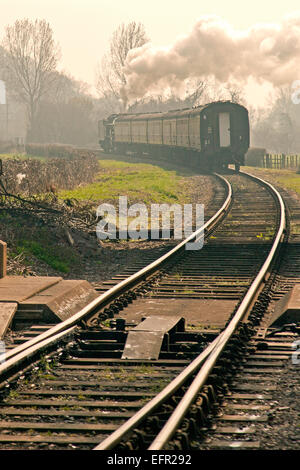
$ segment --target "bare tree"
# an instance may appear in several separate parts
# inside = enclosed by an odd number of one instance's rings
[[[202,100],[207,87],[207,82],[198,78],[194,79],[189,79],[187,83],[186,93],[184,99],[182,100],[182,104],[187,107],[191,107],[196,106],[200,104]]]
[[[295,107],[291,100],[291,94],[289,86],[283,86],[277,88],[275,95],[275,101],[273,106],[271,115],[273,128],[277,134],[278,138],[277,148],[282,152],[289,153],[295,139],[295,135],[293,111]]]
[[[144,45],[148,40],[146,35],[144,26],[140,23],[137,23],[133,21],[126,25],[123,23],[113,33],[110,43],[109,53],[103,57],[101,65],[97,71],[96,86],[99,94],[107,99],[112,107],[116,107],[121,101],[121,96],[120,91],[122,87],[126,85],[126,77],[123,70],[128,52],[132,49]],[[123,108],[125,105],[123,102]]]
[[[179,97],[177,89],[170,89],[169,93],[161,94],[153,94],[135,101],[128,106],[128,112],[163,112],[176,109],[190,108],[198,105],[202,103],[202,98],[203,94],[206,89],[206,82],[199,79],[188,79],[185,84],[185,89]]]
[[[8,78],[12,84],[19,99],[25,104],[28,116],[28,138],[34,140],[35,136],[36,120],[37,113],[40,100],[47,91],[56,77],[54,73],[59,56],[59,50],[58,45],[54,42],[52,29],[49,24],[44,20],[36,20],[33,22],[28,19],[18,20],[11,26],[7,26],[5,36],[3,41],[3,45],[7,53],[6,60],[6,69]]]
[[[267,148],[269,152],[282,152],[287,154],[300,151],[300,139],[299,135],[300,117],[299,106],[293,103],[291,99],[291,89],[289,85],[276,88],[268,100],[265,109],[259,109],[255,116],[253,112],[250,114],[251,122],[251,141],[253,145]]]
[[[245,98],[241,87],[238,85],[234,83],[229,83],[225,88],[225,89],[230,100],[235,103],[242,104],[245,102]]]
[[[246,101],[242,87],[236,82],[232,81],[225,82],[223,83],[219,81],[212,77],[208,77],[205,82],[202,82],[202,86],[200,89],[200,98],[201,104],[216,101],[222,101],[229,100],[235,103],[245,105]]]

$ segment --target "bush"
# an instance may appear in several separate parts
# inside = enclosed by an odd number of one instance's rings
[[[258,148],[252,147],[254,148],[249,148],[249,149],[245,156],[245,164],[249,166],[258,166],[258,167],[262,166],[263,160],[263,158],[266,153],[266,149],[264,148]]]
[[[22,159],[12,158],[3,160],[3,174],[2,178],[8,192],[14,194],[24,194],[31,195],[48,192],[55,192],[60,189],[73,189],[81,184],[87,184],[93,182],[99,171],[99,165],[98,158],[92,152],[83,150],[77,151],[76,149],[64,148],[58,156],[61,158],[50,158],[43,161],[33,158]],[[53,150],[53,145],[49,146],[43,146],[45,154],[47,151],[49,157]],[[36,155],[38,150],[30,145],[30,152]],[[40,149],[42,146],[34,146]]]
[[[19,148],[19,146],[15,143],[11,141],[0,141],[0,153],[8,153],[13,151],[17,151]]]
[[[55,144],[36,144],[30,143],[25,145],[26,153],[30,155],[41,156],[49,158],[72,158],[72,159],[80,157],[85,158],[89,156],[94,156],[93,151],[84,149],[79,149],[75,147],[69,145]]]

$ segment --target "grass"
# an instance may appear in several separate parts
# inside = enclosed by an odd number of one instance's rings
[[[72,268],[77,265],[78,261],[75,251],[70,247],[59,243],[57,233],[53,233],[46,227],[40,227],[32,225],[31,220],[24,220],[24,218],[18,218],[5,213],[0,215],[0,223],[2,227],[6,227],[7,232],[3,238],[9,239],[9,233],[12,237],[9,246],[8,255],[11,260],[21,254],[25,256],[26,264],[30,265],[32,261],[32,257],[44,262],[49,266],[61,273],[69,273]]]
[[[17,399],[19,397],[19,393],[15,390],[12,390],[9,392],[8,399]]]
[[[187,182],[174,171],[168,171],[154,165],[141,163],[133,163],[111,160],[103,160],[99,161],[101,169],[95,182],[90,184],[79,187],[73,190],[66,190],[58,192],[59,198],[66,199],[88,200],[96,202],[104,202],[116,200],[121,196],[128,196],[128,203],[141,202],[146,204],[157,203],[168,203],[168,204],[188,202],[187,191]]]
[[[283,186],[293,190],[299,194],[300,194],[300,175],[294,174],[292,175],[288,175],[280,177],[279,178],[279,183],[283,184]]]
[[[54,375],[48,374],[41,374],[40,377],[42,379],[50,381],[52,380],[56,380],[56,377]]]
[[[191,181],[189,177],[175,171],[167,170],[160,167],[146,163],[133,163],[125,161],[105,160],[99,160],[99,173],[97,169],[95,181],[90,184],[82,184],[72,190],[59,191],[58,196],[61,200],[74,199],[81,201],[91,201],[95,208],[104,201],[117,206],[119,201],[119,196],[127,196],[128,207],[137,202],[146,204],[148,211],[148,220],[150,224],[150,205],[155,203],[168,205],[177,204],[181,205],[194,202],[193,198],[195,190],[198,198],[198,181]],[[55,225],[45,228],[36,218],[19,215],[14,216],[4,213],[0,217],[0,228],[2,239],[10,240],[8,248],[9,261],[15,270],[19,269],[18,274],[24,269],[28,271],[36,264],[36,260],[43,262],[59,273],[71,273],[73,269],[77,270],[79,266],[78,254],[74,248],[67,245],[65,235],[61,227]],[[32,158],[46,160],[46,158],[28,155],[2,153],[0,158],[8,159],[17,157],[23,160]],[[128,243],[137,243],[133,240],[123,240],[118,243],[127,247]],[[132,227],[139,223],[134,216],[128,218],[128,222],[133,222]],[[103,267],[103,260],[99,258],[96,262],[98,266]],[[200,190],[206,195],[206,185]],[[173,218],[171,213],[170,221],[172,226]],[[42,265],[42,270],[46,269]]]
[[[60,250],[58,246],[54,245],[49,245],[45,242],[46,243],[41,243],[35,240],[20,240],[16,248],[17,253],[23,253],[27,255],[34,255],[38,259],[44,262],[54,269],[60,272],[64,273],[68,273],[70,270],[70,265],[72,261],[75,262],[75,257],[71,256],[71,258],[64,250]]]
[[[290,189],[294,191],[300,195],[300,174],[296,174],[297,169],[269,169],[253,167],[245,167],[245,170],[251,172],[251,170],[259,171],[263,176],[267,177],[268,175],[281,186],[285,188]]]

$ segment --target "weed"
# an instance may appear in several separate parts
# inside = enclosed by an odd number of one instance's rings
[[[50,374],[40,374],[40,378],[46,380],[56,380],[56,377],[54,375]]]
[[[19,397],[19,393],[17,391],[13,390],[11,390],[8,396],[8,399],[17,399]]]
[[[37,241],[31,240],[23,240],[18,244],[17,250],[20,253],[31,254],[40,260],[46,262],[50,266],[58,271],[66,273],[69,272],[69,265],[64,261],[58,258],[56,254],[51,250],[51,247],[44,245]]]

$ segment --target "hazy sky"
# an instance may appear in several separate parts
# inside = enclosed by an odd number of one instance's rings
[[[25,18],[36,19],[46,19],[53,29],[55,40],[60,43],[62,55],[60,68],[78,79],[86,81],[90,84],[94,83],[96,66],[107,49],[112,32],[123,22],[136,21],[144,24],[148,36],[154,46],[166,46],[173,43],[178,36],[189,33],[199,16],[207,14],[216,14],[222,17],[237,29],[245,29],[257,23],[280,23],[283,16],[293,12],[300,12],[299,0],[287,0],[279,2],[267,0],[253,0],[247,3],[235,0],[215,0],[208,2],[197,0],[56,0],[0,0],[0,37],[2,38],[5,26],[13,23],[17,19]],[[257,90],[256,102],[260,99]]]

